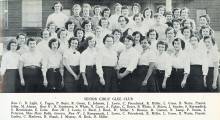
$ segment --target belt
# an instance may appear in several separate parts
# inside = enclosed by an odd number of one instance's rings
[[[54,72],[58,72],[59,70],[59,68],[48,68],[48,70],[52,70]]]
[[[172,68],[172,70],[177,72],[178,71],[184,71],[184,69],[182,68]]]
[[[35,69],[39,69],[41,67],[33,65],[32,65],[30,66],[26,66],[23,68]]]

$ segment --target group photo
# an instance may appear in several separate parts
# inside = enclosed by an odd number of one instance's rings
[[[85,1],[75,0],[3,0],[0,1],[2,18],[1,29],[1,44],[3,44],[3,50],[0,61],[0,92],[7,93],[101,93],[178,93],[219,92],[220,76],[220,71],[219,67],[220,59],[220,21],[219,14],[216,7],[220,6],[220,1],[216,0],[207,1],[201,0],[185,0],[181,1],[175,0],[132,0],[129,2],[123,0],[119,1],[103,0],[89,0]]]

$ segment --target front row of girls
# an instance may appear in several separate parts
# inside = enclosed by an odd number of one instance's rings
[[[207,49],[201,49],[199,46],[199,39],[195,36],[191,36],[189,42],[192,46],[185,50],[186,44],[181,38],[175,38],[170,45],[163,41],[158,41],[156,44],[153,40],[141,39],[140,44],[142,51],[140,52],[134,47],[136,38],[129,35],[124,38],[124,49],[120,53],[116,51],[114,45],[119,43],[114,40],[114,36],[107,34],[103,39],[104,46],[97,49],[96,46],[96,40],[92,37],[87,37],[86,40],[88,46],[81,54],[78,50],[79,40],[73,37],[68,40],[68,48],[61,52],[59,50],[61,43],[55,38],[50,39],[48,43],[49,49],[48,57],[43,56],[36,48],[37,44],[36,40],[30,37],[27,41],[28,51],[20,55],[17,51],[18,49],[18,43],[14,39],[9,42],[7,47],[8,51],[3,55],[1,68],[1,72],[4,76],[4,92],[17,92],[19,87],[20,86],[24,86],[24,92],[43,92],[46,87],[47,92],[210,92],[216,91],[217,87],[218,69],[218,53],[215,48],[215,40],[211,37],[204,37],[204,43]],[[167,50],[173,47],[173,54],[169,54]],[[151,36],[150,32],[148,36],[150,39],[154,32],[153,31]],[[151,46],[156,45],[156,49]]]

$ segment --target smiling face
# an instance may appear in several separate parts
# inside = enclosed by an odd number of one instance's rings
[[[137,34],[134,36],[135,44],[139,44],[140,43],[141,35],[139,34]]]
[[[116,31],[117,32],[114,32],[113,36],[115,41],[119,41],[121,37],[121,33],[120,33]]]
[[[190,38],[191,34],[191,33],[190,29],[184,29],[183,32],[184,37],[186,38]]]
[[[197,46],[199,42],[197,38],[195,37],[191,37],[190,42],[192,46]]]
[[[54,41],[51,45],[51,49],[53,50],[57,50],[58,48],[58,44],[59,44],[57,40],[55,43]]]
[[[78,30],[77,32],[77,36],[75,37],[79,37],[77,38],[82,39],[84,35],[84,32],[82,30]]]
[[[121,26],[126,25],[126,21],[124,17],[119,17],[119,21],[118,21]]]
[[[145,39],[141,41],[141,45],[144,50],[149,49],[150,48],[150,44],[148,43],[147,39]]]
[[[88,47],[90,48],[94,48],[96,44],[96,43],[95,39],[92,39],[88,41]]]
[[[21,45],[25,44],[26,40],[25,36],[23,35],[19,35],[18,40],[18,44]]]
[[[124,43],[127,49],[131,48],[133,44],[132,40],[130,40],[127,38],[125,38]]]
[[[161,53],[163,53],[165,50],[166,46],[163,44],[158,44],[157,46],[157,50]]]
[[[179,51],[181,48],[181,41],[179,39],[178,41],[174,41],[174,42],[173,46],[176,51]]]
[[[200,17],[199,20],[199,25],[202,26],[209,24],[208,23],[206,18],[204,17]]]
[[[35,50],[36,46],[36,41],[29,41],[29,42],[28,46],[30,50]]]
[[[145,13],[145,17],[150,17],[151,15],[151,11],[149,10],[145,10],[144,15]]]
[[[113,46],[114,42],[114,41],[112,37],[107,37],[104,44],[105,44],[106,47],[109,48]]]
[[[206,39],[205,38],[204,42],[207,48],[210,49],[211,49],[213,45],[212,40],[210,37]]]
[[[78,46],[78,41],[76,40],[72,40],[70,43],[70,48],[72,48],[76,49]]]
[[[56,12],[60,12],[61,10],[62,5],[59,3],[58,3],[54,5],[54,11]]]
[[[153,31],[149,33],[149,40],[152,41],[150,40],[155,40],[156,38],[156,31]]]
[[[202,29],[202,35],[203,37],[211,35],[210,34],[210,29],[208,28],[204,28],[206,29]]]
[[[14,52],[17,50],[18,44],[16,43],[11,43],[10,46],[10,50]]]

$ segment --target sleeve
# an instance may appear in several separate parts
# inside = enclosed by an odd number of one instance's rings
[[[85,51],[81,54],[80,59],[80,71],[81,73],[85,72],[86,66],[86,56]]]
[[[188,54],[184,53],[184,57],[181,59],[185,59],[183,60],[184,62],[184,73],[187,74],[185,73],[189,74],[190,72],[190,59]]]
[[[165,65],[165,77],[169,77],[171,73],[172,65],[172,59],[171,61],[172,58],[168,55],[166,55],[165,60],[166,60]]]
[[[133,57],[131,57],[128,65],[126,70],[129,71],[133,72],[136,67],[137,67],[139,56],[138,52],[135,50],[131,53],[131,56]],[[129,55],[128,57],[130,57]]]
[[[103,57],[102,56],[102,52],[98,52],[97,56],[96,57],[96,63],[97,71],[96,69],[97,74],[101,77],[103,77],[102,63]]]
[[[203,53],[203,58],[202,63],[203,61],[202,67],[203,75],[207,75],[208,71],[208,56],[205,51],[203,51],[204,55]]]
[[[4,74],[7,68],[7,54],[8,53],[4,54],[2,58],[1,67],[0,71],[1,75],[5,75]]]

